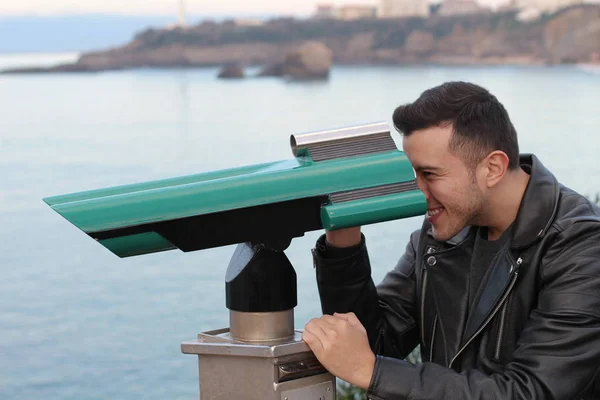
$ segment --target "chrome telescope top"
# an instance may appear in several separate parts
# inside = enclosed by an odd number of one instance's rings
[[[387,151],[397,150],[396,146],[391,136],[388,124],[384,122],[373,123],[356,126],[297,134],[290,135],[290,143],[292,152],[295,157],[303,157],[310,156],[313,161],[323,161],[323,160],[369,154]]]

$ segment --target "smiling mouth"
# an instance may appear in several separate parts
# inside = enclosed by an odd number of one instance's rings
[[[427,212],[427,217],[430,218],[434,217],[443,211],[443,209],[441,206],[440,208],[436,208],[428,209]]]
[[[432,224],[434,224],[440,215],[444,210],[444,208],[443,207],[440,207],[436,208],[432,208],[427,210],[426,219]]]

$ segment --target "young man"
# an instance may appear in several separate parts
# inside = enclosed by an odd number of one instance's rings
[[[600,399],[600,209],[585,198],[560,184],[534,155],[519,155],[516,132],[503,105],[491,94],[477,85],[452,81],[424,92],[415,102],[396,108],[393,118],[395,126],[403,135],[403,148],[415,170],[417,183],[427,199],[427,215],[421,229],[412,235],[402,258],[377,287],[372,281],[365,241],[358,228],[329,232],[317,242],[315,253],[318,283],[324,316],[309,321],[302,336],[321,362],[333,374],[357,386],[368,389],[369,399],[539,399]],[[423,364],[416,366],[402,360],[420,343]]]

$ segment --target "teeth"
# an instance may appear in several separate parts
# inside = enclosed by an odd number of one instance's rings
[[[434,216],[440,213],[443,209],[444,208],[437,208],[439,209],[428,210],[427,212],[427,216],[430,217]]]

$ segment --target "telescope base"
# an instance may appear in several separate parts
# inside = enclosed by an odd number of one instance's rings
[[[259,400],[335,400],[336,396],[335,377],[328,372],[318,361],[307,345],[301,339],[301,331],[295,331],[293,338],[274,342],[243,342],[232,338],[229,328],[199,334],[197,340],[181,343],[182,353],[199,355],[200,400],[225,400],[236,399]]]
[[[294,309],[275,312],[239,312],[230,310],[230,329],[229,334],[232,339],[242,342],[250,342],[254,343],[259,342],[287,341],[293,338],[295,334],[294,327]]]

